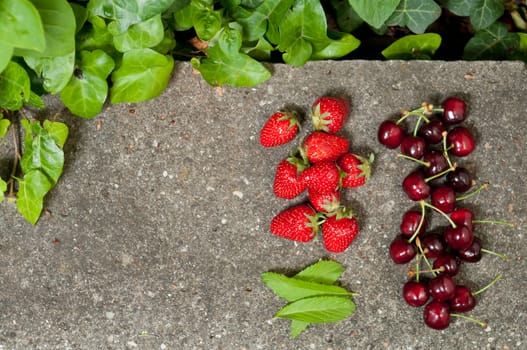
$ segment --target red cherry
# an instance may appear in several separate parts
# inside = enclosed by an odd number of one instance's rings
[[[434,259],[444,253],[447,247],[446,243],[441,235],[437,233],[431,233],[421,238],[421,245],[422,249],[426,251],[426,257],[430,259]]]
[[[442,105],[444,110],[442,117],[444,122],[448,124],[457,124],[463,122],[466,118],[466,111],[467,105],[462,99],[454,97],[449,97],[443,101]]]
[[[403,181],[402,185],[403,189],[411,200],[418,201],[424,199],[428,197],[430,193],[430,187],[426,181],[424,173],[420,170],[416,170],[407,175]]]
[[[471,132],[467,128],[459,126],[450,130],[447,135],[447,145],[452,147],[448,150],[454,155],[459,157],[463,157],[468,155],[474,151],[475,147],[475,141],[473,136]]]
[[[405,135],[405,131],[401,126],[390,120],[384,120],[380,125],[378,131],[378,141],[383,145],[388,148],[392,149],[398,147],[401,143]]]
[[[431,190],[431,204],[438,209],[448,214],[454,211],[456,204],[456,198],[455,191],[451,188],[447,186],[439,186]]]
[[[451,225],[444,230],[443,235],[445,241],[449,247],[455,250],[464,250],[470,247],[473,241],[474,236],[472,230],[465,226],[461,225],[457,225],[454,229]]]
[[[473,185],[473,180],[472,176],[469,171],[465,168],[461,167],[457,167],[456,169],[450,172],[446,176],[446,181],[448,185],[454,189],[457,193],[463,193],[469,190]]]
[[[422,158],[425,152],[426,148],[426,144],[424,139],[417,136],[409,135],[404,137],[400,146],[401,152],[402,154],[418,159]]]
[[[418,131],[418,135],[422,137],[428,144],[436,144],[442,141],[443,137],[443,132],[445,131],[445,127],[443,123],[440,119],[433,119],[428,123],[422,124]]]
[[[481,241],[478,237],[474,237],[472,244],[467,248],[463,250],[458,250],[456,253],[460,258],[462,261],[469,262],[477,262],[481,260],[482,256],[482,251],[481,253],[482,245]]]
[[[466,312],[471,311],[475,307],[476,303],[476,299],[469,288],[465,286],[461,285],[457,285],[455,289],[454,295],[449,301],[451,311],[456,312]]]
[[[408,262],[412,260],[415,256],[417,252],[416,247],[412,244],[407,241],[404,237],[398,235],[391,243],[389,248],[390,256],[396,264],[403,264]]]
[[[440,330],[445,329],[449,326],[450,322],[450,308],[448,303],[442,301],[434,300],[425,306],[423,315],[425,324],[429,327],[435,329]]]
[[[433,176],[437,174],[441,173],[449,168],[448,162],[442,152],[435,150],[427,150],[423,156],[422,161],[429,163],[429,166],[425,166],[424,169],[426,176]]]
[[[427,302],[429,298],[429,294],[427,286],[424,283],[411,280],[405,283],[403,287],[403,297],[407,304],[411,306],[418,307],[422,306]]]
[[[451,276],[455,276],[459,272],[460,268],[460,262],[461,264],[460,258],[452,254],[448,253],[440,254],[436,259],[433,264],[433,269],[438,269],[442,267],[444,271],[438,273],[440,274],[446,274]]]
[[[455,291],[455,284],[451,276],[444,274],[438,276],[434,278],[428,282],[429,293],[431,297],[435,299],[435,300],[444,301],[451,299],[454,295]]]
[[[422,217],[422,213],[419,211],[409,210],[403,214],[402,221],[400,226],[401,234],[406,237],[412,237],[415,233],[418,227]],[[427,221],[425,216],[422,226],[419,231],[418,235],[422,234],[426,231]]]
[[[473,212],[469,209],[465,208],[459,208],[450,213],[450,217],[455,224],[468,227],[471,230],[473,230],[473,224],[474,216]]]

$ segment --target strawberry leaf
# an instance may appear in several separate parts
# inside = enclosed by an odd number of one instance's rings
[[[340,321],[348,317],[353,314],[355,310],[355,303],[347,297],[337,296],[330,296],[324,295],[305,298],[297,300],[285,306],[277,312],[276,317],[284,318],[311,323],[327,323]]]
[[[310,324],[311,323],[307,322],[296,320],[292,320],[291,325],[291,336],[293,339],[300,335]]]

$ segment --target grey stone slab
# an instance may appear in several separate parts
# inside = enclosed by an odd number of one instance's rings
[[[82,120],[63,113],[61,118],[71,127],[71,136],[66,146],[66,168],[60,182],[45,202],[50,215],[42,218],[34,228],[19,217],[12,203],[0,205],[0,349],[469,349],[521,349],[527,346],[525,333],[527,273],[525,235],[527,194],[522,180],[526,173],[527,73],[522,62],[311,62],[300,68],[273,64],[273,78],[254,88],[211,88],[185,63],[177,63],[173,79],[163,95],[149,102],[108,106],[95,120]],[[408,267],[391,264],[386,247],[398,232],[401,214],[413,206],[400,189],[402,179],[414,166],[377,144],[376,131],[380,121],[397,116],[402,109],[419,106],[423,100],[437,103],[450,94],[467,98],[471,111],[466,123],[477,135],[477,151],[459,162],[470,168],[479,182],[489,181],[492,187],[466,203],[479,217],[515,221],[515,229],[493,225],[478,225],[477,232],[487,248],[510,256],[508,264],[488,254],[477,264],[465,265],[457,280],[477,289],[501,273],[503,277],[494,287],[478,297],[478,305],[471,315],[490,321],[487,330],[464,320],[456,320],[443,332],[424,327],[421,310],[405,306],[400,294]],[[345,94],[354,106],[343,134],[351,139],[352,151],[377,154],[372,179],[365,187],[345,192],[344,201],[354,208],[361,224],[361,234],[345,254],[328,254],[319,240],[301,245],[272,236],[267,228],[272,217],[292,203],[274,197],[271,189],[275,166],[296,144],[265,150],[257,143],[260,128],[271,113],[288,105],[306,111],[316,97],[332,93]],[[321,258],[334,258],[347,267],[340,281],[346,287],[359,293],[356,314],[341,323],[312,326],[295,341],[289,339],[289,322],[272,317],[284,303],[259,280],[264,271],[295,272]],[[434,215],[432,225],[438,229],[445,222]],[[49,114],[61,108],[52,98]],[[310,131],[307,122],[302,135]]]

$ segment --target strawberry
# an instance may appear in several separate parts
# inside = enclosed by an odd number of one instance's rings
[[[293,199],[303,192],[306,188],[306,184],[299,176],[301,172],[305,169],[306,165],[300,158],[293,156],[280,161],[276,169],[275,177],[273,185],[273,189],[276,196],[285,199]]]
[[[320,130],[334,134],[338,132],[342,128],[348,117],[350,112],[350,106],[347,100],[337,97],[319,97],[313,104],[311,111],[311,117],[315,130]]]
[[[295,112],[285,112],[277,111],[265,123],[260,132],[260,142],[263,147],[273,147],[287,143],[294,139],[299,130],[299,122]]]
[[[314,208],[319,212],[325,213],[330,212],[337,210],[340,206],[341,193],[338,189],[330,193],[320,193],[309,189],[308,193],[308,197],[309,201]]]
[[[335,135],[320,131],[314,131],[306,138],[301,149],[310,163],[315,163],[325,161],[335,161],[342,155],[348,151],[349,143],[347,139],[337,135]]]
[[[356,237],[358,235],[359,227],[357,220],[352,215],[350,210],[342,208],[336,215],[328,216],[322,225],[323,241],[325,247],[329,252],[339,253],[345,251]]]
[[[369,158],[365,158],[353,153],[346,153],[337,160],[337,164],[342,171],[346,173],[345,177],[343,177],[341,184],[343,188],[349,188],[358,187],[363,185],[369,180],[371,173],[371,164],[374,160],[374,154],[372,153]]]
[[[339,185],[341,173],[335,162],[329,161],[314,164],[307,168],[300,174],[300,178],[306,185],[309,190],[317,192],[321,194],[326,194],[333,193]]]
[[[270,229],[273,234],[284,238],[300,242],[307,242],[312,240],[319,230],[319,224],[320,214],[316,212],[313,208],[306,204],[301,204],[294,207],[283,210],[273,218],[270,225]]]

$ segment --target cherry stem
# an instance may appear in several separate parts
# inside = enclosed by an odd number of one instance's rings
[[[425,182],[428,182],[435,179],[440,177],[450,172],[455,170],[457,168],[457,164],[455,161],[453,164],[451,163],[449,168],[439,173],[424,179]]]
[[[442,135],[443,147],[443,154],[448,163],[451,168],[453,167],[453,165],[450,159],[448,152],[449,148],[447,146],[447,136],[448,132],[447,131],[443,131]]]
[[[508,222],[504,221],[500,221],[485,219],[486,220],[480,219],[482,220],[473,220],[472,223],[485,223],[494,224],[505,225],[510,227],[514,227],[516,226],[515,223]]]
[[[417,228],[416,229],[416,230],[409,240],[410,244],[412,242],[419,233],[424,223],[426,212],[426,210],[425,205],[421,205],[421,217]]]
[[[415,278],[416,282],[419,282],[420,272],[420,261],[422,257],[421,255],[418,255],[416,259],[415,274]]]
[[[426,256],[426,252],[423,250],[419,237],[417,237],[416,240],[416,244],[421,255],[432,274],[435,278],[437,276],[436,272],[434,270],[432,265]]]
[[[485,321],[481,321],[469,316],[461,314],[455,313],[451,313],[450,316],[461,318],[465,319],[480,325],[481,327],[486,328],[488,325],[489,324]]]
[[[477,189],[462,196],[456,197],[456,201],[461,201],[469,198],[482,191],[482,190],[489,189],[487,188],[491,185],[487,182],[478,187]]]
[[[403,110],[402,112],[402,116],[396,122],[396,124],[399,124],[412,115],[417,116],[419,119],[417,123],[418,125],[421,120],[423,120],[427,123],[431,122],[430,121],[426,116],[426,115],[430,115],[432,110],[433,106],[428,104],[425,102],[423,102],[421,107],[411,111]],[[415,135],[415,131],[414,129],[414,133]],[[417,131],[417,126],[416,129]]]
[[[399,158],[407,159],[418,163],[418,164],[422,165],[426,167],[430,167],[430,162],[427,162],[410,156],[400,153],[398,153],[397,156]]]
[[[501,279],[501,274],[498,274],[490,283],[478,290],[474,292],[471,294],[475,296],[483,292],[489,288]]]
[[[450,218],[450,216],[441,210],[434,206],[428,203],[425,200],[421,200],[420,202],[421,206],[425,206],[430,208],[434,210],[446,218],[449,223],[450,223],[451,227],[455,229],[457,226],[454,221]]]
[[[507,262],[510,260],[505,255],[492,251],[489,250],[484,248],[481,248],[481,252],[482,252],[496,256],[503,260],[503,261]]]

